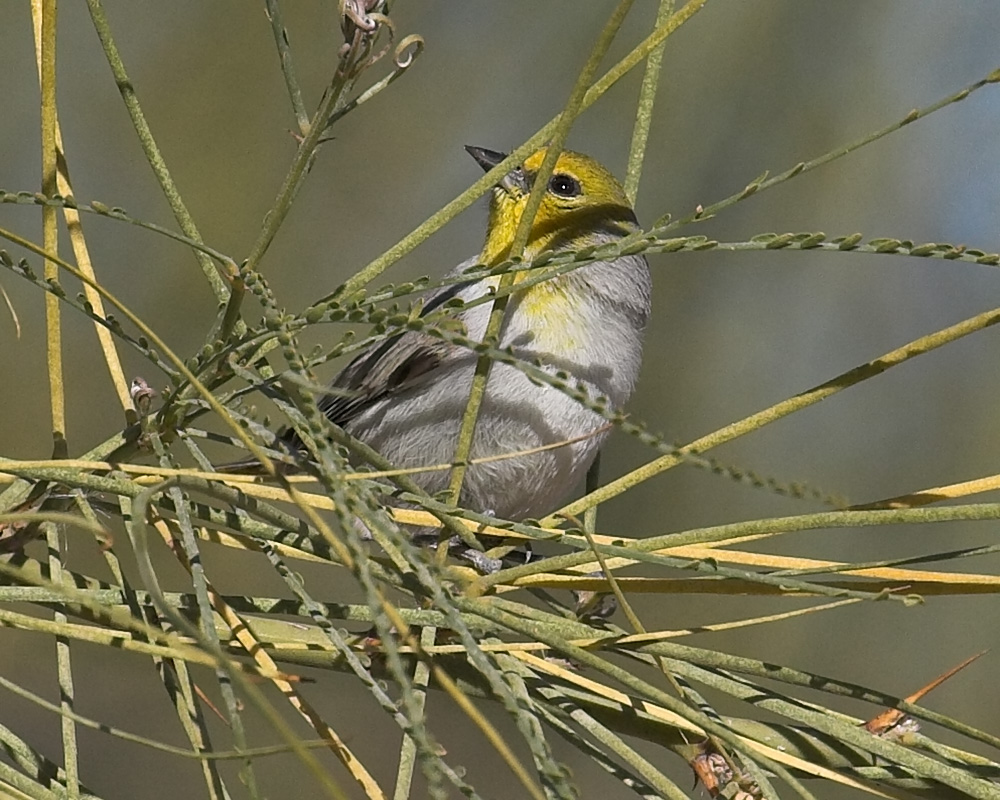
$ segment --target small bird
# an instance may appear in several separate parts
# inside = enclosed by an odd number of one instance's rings
[[[500,337],[500,347],[552,374],[561,373],[584,387],[590,398],[606,397],[610,411],[620,410],[631,396],[639,372],[644,329],[650,310],[651,281],[645,257],[632,255],[588,265],[515,292],[510,296]],[[553,386],[540,384],[512,365],[496,362],[491,367],[470,453],[470,461],[513,454],[468,466],[458,505],[508,519],[537,518],[553,510],[581,481],[608,433],[607,420]],[[375,449],[398,469],[452,463],[477,361],[473,351],[418,332],[407,332],[366,349],[331,381],[333,392],[321,398],[319,406],[331,422]],[[549,179],[523,254],[526,261],[545,251],[563,251],[614,242],[640,229],[621,185],[607,169],[585,154],[563,151]],[[506,260],[545,152],[541,149],[503,177],[492,190],[485,243],[480,255],[458,265],[449,275],[458,276],[475,264],[496,265]],[[494,291],[501,278],[491,277],[436,289],[424,296],[423,314],[439,308],[454,297],[466,302]],[[453,312],[473,340],[482,341],[493,304],[483,303]],[[439,469],[410,476],[428,493],[447,489],[449,472]],[[465,148],[486,172],[501,162],[506,154],[472,146]],[[294,436],[288,443],[297,449],[304,445]],[[564,446],[536,450],[563,442]]]

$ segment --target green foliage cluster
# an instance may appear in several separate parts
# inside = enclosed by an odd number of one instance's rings
[[[55,0],[35,2],[42,114],[43,192],[0,192],[0,207],[35,206],[43,219],[43,240],[36,243],[0,227],[0,236],[27,256],[0,252],[0,268],[45,293],[54,459],[32,462],[0,456],[0,598],[0,625],[47,636],[54,642],[61,702],[49,702],[0,675],[1,685],[61,720],[62,756],[40,753],[0,712],[0,793],[29,798],[98,797],[87,787],[88,761],[77,752],[77,733],[85,727],[198,764],[205,798],[277,796],[260,766],[283,753],[296,782],[329,797],[501,796],[444,751],[440,708],[450,706],[489,747],[515,787],[502,796],[587,797],[560,755],[567,743],[617,784],[640,797],[687,797],[668,765],[690,767],[704,791],[730,798],[820,797],[834,783],[879,797],[996,798],[1000,765],[989,756],[1000,739],[908,698],[792,667],[674,641],[694,631],[650,631],[633,607],[635,593],[774,596],[790,600],[781,614],[745,616],[718,629],[762,625],[876,601],[914,605],[930,595],[998,592],[997,576],[915,569],[919,562],[983,556],[994,548],[918,553],[876,563],[832,562],[771,555],[750,545],[800,531],[1000,518],[1000,503],[939,503],[997,487],[993,478],[852,507],[831,493],[729,464],[707,453],[897,366],[999,322],[995,309],[926,335],[690,443],[676,446],[643,423],[608,409],[565,376],[553,376],[493,345],[471,340],[448,319],[448,307],[425,315],[416,296],[448,280],[375,285],[382,273],[478,198],[506,171],[545,141],[561,147],[576,119],[633,68],[644,68],[625,184],[632,199],[639,188],[664,45],[706,2],[662,0],[654,30],[602,76],[597,71],[633,4],[618,3],[594,46],[564,108],[499,165],[331,293],[289,313],[267,283],[267,253],[337,124],[404,77],[424,48],[423,38],[398,35],[386,0],[343,0],[338,11],[344,38],[332,76],[312,114],[294,68],[293,52],[278,0],[265,3],[296,125],[297,149],[255,240],[242,260],[206,245],[171,178],[99,0],[88,0],[90,15],[140,143],[177,221],[176,231],[134,217],[120,208],[74,198],[55,112]],[[423,331],[560,388],[649,449],[646,465],[604,484],[595,472],[586,494],[544,520],[497,520],[426,495],[402,472],[328,422],[318,408],[318,366],[407,331]],[[689,231],[740,203],[867,146],[1000,80],[999,71],[872,133],[676,219],[667,216],[620,243],[474,270],[504,276],[493,302],[497,326],[510,293],[598,260],[629,254],[818,250],[849,258],[935,259],[996,267],[1000,255],[957,245],[820,233],[765,233],[725,242]],[[197,259],[219,311],[199,348],[179,354],[102,282],[91,265],[80,221],[89,214],[183,243]],[[751,519],[637,540],[624,531],[598,535],[597,508],[681,464],[827,508],[792,516]],[[80,641],[149,658],[173,708],[187,745],[166,744],[78,712],[73,652]],[[60,318],[67,312],[93,321],[125,421],[122,430],[76,458],[68,450],[61,365]],[[357,755],[295,670],[335,671],[395,728],[392,752],[376,763]],[[528,541],[556,555],[482,575],[413,544],[405,525],[434,525],[499,559]],[[202,553],[213,547],[256,553],[283,583],[286,598],[220,591]],[[279,467],[288,457],[275,438],[275,423],[246,405],[264,394],[313,450],[312,488]],[[97,537],[111,582],[68,568],[62,551],[64,533]],[[270,482],[217,472],[222,444],[259,461]],[[306,332],[344,322],[368,325],[365,336],[344,335],[315,352],[301,344]],[[131,349],[168,388],[159,396],[144,379],[126,380],[119,350]],[[165,543],[187,577],[186,591],[167,591],[155,540]],[[868,726],[836,709],[838,697],[868,703]],[[75,263],[57,254],[59,215],[69,230]],[[299,564],[317,564],[335,577],[321,588]],[[598,612],[611,596],[623,613],[620,625]],[[947,732],[949,744],[919,731],[922,722]],[[206,684],[222,702],[218,712],[205,699]],[[222,736],[209,718],[215,712],[226,720]],[[357,520],[374,536],[374,546],[360,536]]]

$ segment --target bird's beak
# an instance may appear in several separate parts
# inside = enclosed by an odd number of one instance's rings
[[[527,194],[530,190],[522,167],[516,167],[508,173],[498,182],[497,186],[512,195]],[[487,173],[507,158],[507,154],[489,149],[466,145],[465,149]]]

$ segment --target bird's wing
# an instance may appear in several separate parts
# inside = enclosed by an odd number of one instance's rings
[[[372,404],[388,395],[413,386],[418,380],[427,378],[442,364],[451,346],[424,333],[408,332],[391,338],[377,346],[370,347],[357,356],[331,381],[331,388],[337,391],[324,395],[319,402],[319,408],[331,422],[339,426],[346,425]]]
[[[423,333],[410,331],[394,336],[379,344],[369,346],[353,359],[331,382],[331,388],[340,390],[326,395],[319,401],[319,407],[331,422],[339,426],[345,426],[372,404],[388,395],[408,389],[419,383],[433,378],[434,373],[454,352],[454,346]],[[421,316],[426,316],[460,293],[474,282],[470,281],[440,288],[427,294]],[[458,265],[449,275],[457,275],[478,262],[473,258]]]

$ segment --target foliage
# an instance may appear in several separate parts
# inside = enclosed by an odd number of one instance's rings
[[[499,165],[335,290],[296,312],[285,311],[266,279],[268,250],[336,125],[405,75],[425,46],[420,36],[398,36],[385,0],[344,0],[340,10],[344,41],[333,76],[310,116],[277,0],[266,4],[296,125],[298,145],[272,207],[242,262],[206,244],[173,183],[98,0],[87,0],[93,22],[140,143],[177,220],[177,231],[138,219],[119,208],[76,200],[69,182],[55,103],[55,1],[33,3],[42,101],[43,191],[3,192],[0,203],[37,207],[44,225],[40,243],[0,230],[26,257],[0,253],[2,267],[45,293],[54,458],[43,462],[0,458],[8,483],[0,497],[0,624],[53,638],[62,701],[52,704],[0,676],[3,687],[37,703],[61,719],[62,758],[40,754],[19,735],[15,719],[0,719],[0,788],[14,797],[87,797],[88,763],[76,753],[77,730],[86,727],[199,763],[207,798],[274,794],[258,773],[263,758],[292,752],[295,776],[331,797],[390,795],[378,773],[316,708],[296,668],[343,672],[400,731],[394,797],[493,796],[441,749],[438,708],[451,701],[519,782],[517,797],[575,797],[581,790],[552,748],[555,733],[639,797],[686,797],[660,757],[667,749],[687,763],[708,793],[732,797],[812,796],[834,782],[875,796],[997,797],[1000,765],[974,751],[1000,746],[999,738],[905,698],[784,665],[674,642],[692,631],[648,631],[629,601],[633,594],[771,595],[790,599],[784,613],[747,617],[715,628],[761,625],[873,601],[914,605],[925,595],[999,591],[997,576],[912,568],[921,561],[980,556],[994,549],[914,553],[890,562],[854,563],[771,555],[750,545],[799,531],[1000,518],[1000,503],[940,503],[998,487],[994,476],[849,508],[826,492],[730,466],[706,452],[999,321],[996,309],[932,333],[683,446],[672,445],[639,421],[607,410],[599,399],[449,325],[446,310],[423,314],[416,295],[447,280],[375,285],[386,270],[484,193],[502,174],[545,141],[562,145],[575,119],[632,69],[645,64],[626,183],[631,197],[638,190],[664,44],[706,1],[662,2],[654,31],[602,76],[596,71],[632,4],[619,3],[594,47],[565,107]],[[585,495],[541,521],[495,519],[427,497],[401,472],[327,422],[317,407],[317,366],[408,330],[421,330],[559,386],[650,449],[649,463],[604,485],[595,476]],[[732,207],[883,138],[1000,80],[1000,70],[885,127],[674,220],[667,216],[623,243],[502,264],[492,274],[527,273],[519,288],[618,254],[726,251],[829,250],[841,257],[924,258],[997,266],[1000,255],[953,245],[820,233],[762,233],[740,241],[718,241],[689,231]],[[103,284],[92,267],[81,223],[89,214],[182,242],[196,256],[220,310],[196,352],[180,354]],[[596,533],[597,507],[678,465],[704,469],[753,486],[828,506],[827,510],[699,528],[648,538]],[[178,747],[139,736],[76,711],[71,641],[147,655],[173,704],[188,746]],[[123,429],[77,459],[68,456],[63,390],[60,327],[63,312],[92,320],[126,421]],[[505,543],[487,554],[502,558],[513,546],[536,541],[559,554],[482,575],[410,542],[404,525],[439,526],[443,535]],[[294,599],[219,592],[202,557],[204,543],[262,555]],[[306,477],[287,474],[273,424],[244,405],[262,392],[311,447],[316,466]],[[60,551],[62,530],[96,536],[114,583],[66,569]],[[313,354],[301,343],[307,331],[343,321],[370,325],[365,337],[345,336]],[[271,480],[216,471],[220,442],[258,460]],[[167,592],[151,539],[164,542],[190,579],[188,592]],[[296,563],[322,564],[337,573],[335,600],[319,601],[315,582],[295,570]],[[133,350],[169,388],[159,397],[146,380],[125,378],[121,349]],[[831,707],[838,696],[861,700],[873,707],[867,727]],[[225,734],[213,732],[203,685],[215,678]],[[58,215],[70,231],[75,265],[57,254]],[[951,746],[919,733],[921,720],[954,733]],[[374,477],[394,483],[393,497],[416,508],[392,508]],[[599,613],[611,595],[623,612],[622,627]],[[50,609],[50,616],[17,612],[14,602]],[[48,556],[35,558],[30,541],[45,539]],[[363,541],[354,520],[361,520],[379,546]],[[513,725],[496,722],[488,708],[500,706]],[[64,286],[68,275],[83,284],[76,298]],[[493,310],[516,288],[505,280]],[[225,772],[226,759],[240,764],[237,781]],[[260,727],[272,745],[251,745]],[[334,754],[342,769],[319,757],[322,749]],[[368,632],[347,633],[345,623],[361,623]],[[298,713],[293,723],[279,706],[286,702]],[[716,711],[720,698],[739,715]],[[139,580],[126,577],[134,557]]]

